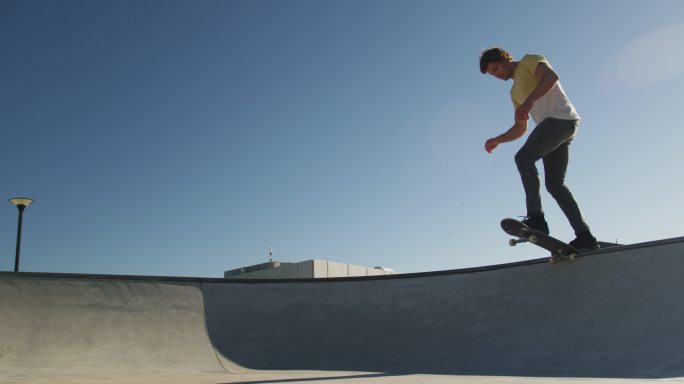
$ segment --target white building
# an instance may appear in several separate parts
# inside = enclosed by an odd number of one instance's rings
[[[226,279],[285,279],[318,278],[356,277],[369,276],[388,275],[396,273],[391,269],[379,267],[372,268],[328,261],[320,260],[309,260],[295,263],[273,261],[248,267],[227,271],[223,274]]]

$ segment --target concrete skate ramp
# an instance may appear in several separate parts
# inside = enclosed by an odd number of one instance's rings
[[[89,277],[17,276],[3,274],[0,279],[0,376],[104,376],[158,372],[175,373],[214,372],[222,371],[207,334],[201,285],[197,283],[103,279]]]
[[[237,372],[252,370],[306,370],[501,376],[645,378],[684,377],[684,238],[602,250],[572,262],[551,265],[542,260],[485,268],[375,278],[290,281],[230,281],[219,279],[159,278],[0,273],[0,377],[38,377]]]

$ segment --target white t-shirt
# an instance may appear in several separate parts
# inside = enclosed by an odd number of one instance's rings
[[[580,120],[580,117],[576,111],[574,106],[565,93],[559,81],[557,81],[551,89],[534,103],[530,113],[536,124],[539,124],[547,118],[554,118],[568,120]],[[551,66],[546,59],[541,55],[529,54],[523,57],[519,62],[513,75],[514,83],[511,89],[511,97],[516,110],[523,103],[538,84],[538,80],[534,75],[534,71],[539,63],[544,62]]]

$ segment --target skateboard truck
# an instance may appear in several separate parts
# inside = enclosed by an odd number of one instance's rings
[[[565,255],[560,249],[555,252],[557,253],[552,253],[551,257],[549,258],[549,262],[552,264],[558,261],[565,259],[572,261],[576,261],[578,257],[576,253],[571,253],[567,255]]]
[[[509,245],[511,246],[515,246],[520,243],[530,242],[531,243],[535,244],[538,240],[536,236],[534,235],[530,235],[526,238],[522,237],[509,240]]]

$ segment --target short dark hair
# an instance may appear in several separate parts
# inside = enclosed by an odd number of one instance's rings
[[[507,61],[508,62],[512,61],[512,56],[503,49],[496,47],[483,51],[480,57],[480,69],[481,73],[486,74],[487,68],[490,63]]]

